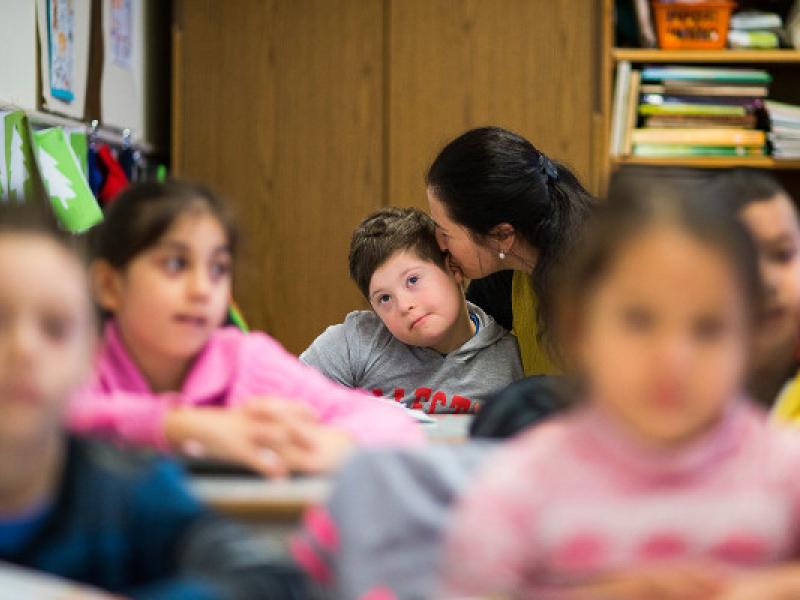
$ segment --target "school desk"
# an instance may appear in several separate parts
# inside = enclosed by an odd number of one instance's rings
[[[306,507],[325,501],[330,490],[331,482],[330,477],[318,476],[302,476],[277,480],[269,480],[253,476],[206,475],[193,477],[191,481],[191,486],[195,494],[219,512],[246,521],[271,522],[285,522],[296,521]]]
[[[443,443],[447,444],[462,443],[467,439],[470,425],[474,415],[460,414],[444,414],[442,415],[431,415],[435,422],[422,424],[422,427],[431,443]]]
[[[191,485],[195,494],[219,512],[240,520],[257,523],[295,523],[306,507],[325,501],[332,485],[330,477],[321,476],[302,476],[279,480],[265,480],[254,475],[196,475],[191,478]],[[472,415],[432,415],[435,422],[421,425],[431,443],[450,444],[462,443],[467,437]]]

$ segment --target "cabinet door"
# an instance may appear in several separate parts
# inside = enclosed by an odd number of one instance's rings
[[[341,320],[347,311],[366,306],[347,275],[347,250],[352,229],[366,214],[382,205],[425,206],[424,175],[429,162],[446,141],[471,126],[493,123],[517,130],[553,157],[571,164],[583,178],[592,177],[592,112],[596,99],[596,8],[590,0],[175,0],[173,64],[172,161],[177,175],[206,182],[231,199],[242,223],[243,245],[236,272],[235,296],[253,327],[266,330],[295,352],[301,351],[328,325]]]
[[[547,154],[570,165],[590,188],[594,179],[593,149],[598,143],[599,126],[593,129],[593,112],[598,110],[599,4],[594,0],[398,0],[390,2],[389,77],[389,198],[394,203],[425,205],[423,174],[439,149],[450,139],[470,127],[493,124],[509,128],[525,136]]]
[[[173,127],[173,164],[179,176],[207,182],[231,200],[242,226],[242,251],[237,261],[235,296],[251,326],[268,331],[294,352],[302,351],[327,325],[342,320],[347,311],[364,306],[356,287],[348,281],[347,252],[352,229],[362,217],[382,204],[382,168],[384,3],[380,0],[237,0],[177,0],[174,18]]]

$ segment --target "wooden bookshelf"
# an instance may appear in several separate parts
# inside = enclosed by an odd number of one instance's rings
[[[730,63],[737,64],[746,63],[763,64],[786,63],[800,63],[800,51],[788,49],[770,50],[713,50],[671,50],[628,48],[613,48],[611,54],[614,62],[625,60],[635,63]]]
[[[603,129],[602,143],[603,147],[597,159],[600,163],[598,169],[599,189],[604,190],[612,171],[629,166],[644,166],[711,169],[734,167],[750,167],[774,170],[782,177],[797,180],[797,193],[800,197],[800,160],[778,159],[770,156],[756,157],[664,157],[610,156],[611,123],[613,108],[613,99],[617,66],[622,61],[629,61],[636,70],[650,64],[750,66],[770,71],[780,87],[779,99],[800,105],[800,51],[792,49],[760,50],[666,50],[646,48],[623,48],[615,46],[614,0],[602,0],[600,35],[603,52],[603,70],[599,79],[601,87],[601,109]]]

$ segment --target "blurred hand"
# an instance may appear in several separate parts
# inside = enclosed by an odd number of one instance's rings
[[[287,428],[291,441],[280,450],[280,458],[291,471],[306,473],[322,473],[334,470],[351,454],[355,447],[355,443],[350,435],[340,430],[326,426],[306,421],[296,421]]]
[[[182,454],[207,457],[241,464],[267,477],[278,477],[288,475],[289,468],[282,458],[290,446],[296,444],[294,428],[315,424],[319,421],[313,411],[306,406],[299,403],[276,398],[255,398],[240,406],[225,408],[177,408],[168,412],[164,420],[165,435],[171,447]]]
[[[634,570],[610,576],[591,584],[578,587],[568,596],[569,600],[705,600],[716,599],[726,585],[726,580],[718,573],[706,566],[685,565],[668,568],[664,567]]]
[[[746,600],[750,599],[767,600],[795,600],[800,599],[800,566],[793,564],[774,568],[764,569],[749,573],[743,574],[732,579],[725,591],[714,598],[714,600]]]

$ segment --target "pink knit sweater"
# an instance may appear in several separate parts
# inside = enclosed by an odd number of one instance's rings
[[[690,561],[707,561],[727,570],[759,566],[796,557],[800,538],[800,432],[773,429],[758,410],[741,400],[732,404],[718,424],[701,439],[679,450],[655,449],[635,441],[598,410],[586,407],[533,429],[489,457],[479,478],[465,495],[452,524],[443,562],[445,598],[492,594],[538,598],[563,597],[564,585],[585,582],[614,570]]]

